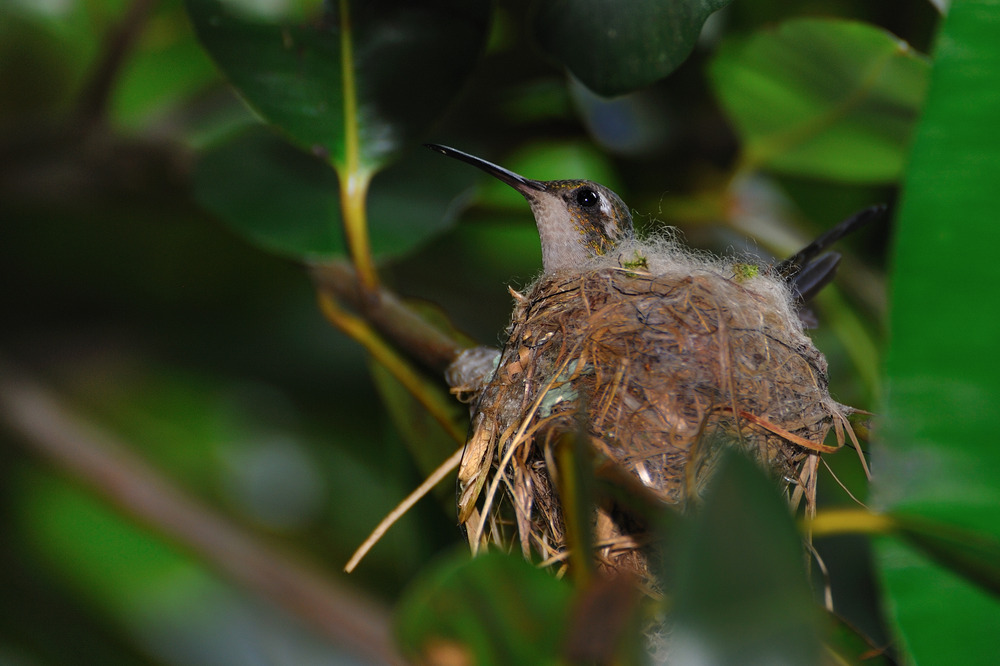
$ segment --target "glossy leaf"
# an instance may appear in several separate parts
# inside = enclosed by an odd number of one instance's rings
[[[321,161],[293,148],[268,132],[255,130],[204,153],[195,171],[195,195],[200,204],[253,243],[267,250],[288,256],[309,259],[345,256],[346,247],[341,230],[341,213],[338,182],[335,172]],[[410,251],[453,224],[455,194],[472,185],[476,175],[472,170],[446,169],[430,177],[428,165],[433,163],[434,156],[417,150],[410,158],[375,176],[369,195],[368,226],[374,256],[394,256]]]
[[[705,21],[713,12],[729,4],[729,0],[549,0],[535,3],[533,26],[536,38],[546,52],[569,69],[581,82],[600,95],[615,96],[646,86],[668,75],[680,65],[691,53]]]
[[[877,509],[916,519],[930,519],[977,533],[981,544],[1000,541],[1000,448],[996,444],[996,416],[1000,398],[1000,378],[994,362],[1000,331],[993,285],[996,248],[1000,240],[996,218],[996,185],[1000,180],[1000,135],[995,128],[1000,112],[1000,10],[993,1],[969,0],[953,3],[938,39],[926,108],[914,141],[895,236],[892,307],[882,439],[874,453],[873,503]],[[912,663],[998,663],[1000,656],[995,627],[1000,626],[1000,600],[983,587],[957,575],[932,558],[897,540],[881,539],[877,552],[892,622]]]
[[[235,2],[215,0],[187,0],[188,11],[200,40],[241,95],[267,121],[277,126],[302,148],[328,158],[340,168],[354,162],[369,171],[385,164],[419,136],[443,111],[466,80],[485,44],[490,4],[484,0],[459,3],[431,0],[418,3],[392,0],[322,3],[326,9],[306,22],[270,23],[239,12]]]
[[[450,557],[425,574],[405,595],[398,607],[397,632],[404,653],[424,663],[475,663],[481,666],[515,664],[561,664],[558,658],[562,646],[572,590],[567,583],[523,560],[520,556],[491,552],[470,560],[467,553]]]
[[[926,60],[893,35],[873,26],[851,21],[823,19],[796,19],[758,33],[745,40],[728,40],[711,63],[710,74],[714,90],[743,140],[744,162],[748,168],[764,167],[782,173],[859,183],[891,181],[899,177],[905,162],[910,138],[925,92],[928,66]]]
[[[817,664],[821,652],[820,619],[806,575],[803,543],[786,506],[772,483],[751,461],[730,451],[721,462],[704,504],[678,554],[670,655],[670,664]]]
[[[940,564],[965,577],[982,588],[1000,597],[1000,540],[978,532],[956,528],[952,526],[905,516],[896,516],[895,520],[897,532]]]

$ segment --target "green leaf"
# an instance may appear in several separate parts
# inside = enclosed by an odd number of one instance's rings
[[[170,589],[171,582],[178,585],[195,572],[195,564],[160,541],[154,540],[137,527],[126,522],[98,500],[52,474],[40,473],[22,478],[16,489],[19,496],[20,528],[42,562],[50,567],[58,579],[68,583],[84,597],[111,615],[134,618]]]
[[[594,92],[606,96],[620,95],[648,85],[668,75],[680,65],[692,51],[706,19],[715,11],[729,4],[729,0],[562,0],[546,0],[534,4],[533,30],[542,48]]]
[[[345,256],[346,248],[341,230],[341,213],[338,182],[335,172],[321,161],[294,148],[268,132],[256,129],[203,153],[195,172],[195,197],[200,204],[216,215],[235,231],[263,249],[295,258],[315,259]],[[476,175],[471,169],[444,169],[427,177],[435,155],[419,152],[375,177],[371,186],[368,218],[373,254],[384,257],[396,256],[412,250],[454,224],[454,194],[473,185]]]
[[[677,567],[673,577],[676,582],[670,654],[670,664],[817,664],[822,649],[820,616],[806,577],[803,543],[786,505],[772,483],[756,465],[734,451],[726,453],[711,484],[703,507],[679,548]]]
[[[218,78],[218,73],[190,30],[182,3],[160,3],[151,21],[156,28],[143,31],[132,55],[125,61],[114,90],[112,103],[115,121],[133,130],[137,130],[152,122],[161,122],[164,115],[203,90],[208,83]]]
[[[995,595],[1000,596],[1000,541],[987,535],[934,522],[906,516],[894,516],[895,529],[905,538],[939,563],[962,575]]]
[[[515,664],[560,664],[559,655],[562,647],[572,591],[568,584],[537,568],[520,557],[491,552],[470,560],[467,553],[452,556],[425,573],[405,594],[397,609],[397,632],[404,654],[424,663],[446,663],[429,657],[460,656],[464,659],[453,663],[474,663],[480,666]]]
[[[830,659],[820,663],[835,665],[863,664],[865,666],[894,666],[894,662],[888,657],[886,647],[875,645],[856,628],[841,618],[831,614],[827,618],[827,623],[830,628],[830,633],[827,639],[826,648],[830,654]]]
[[[239,12],[235,1],[187,0],[186,4],[199,39],[244,99],[268,122],[277,126],[301,147],[331,160],[337,167],[351,172],[376,169],[397,156],[401,148],[413,143],[443,111],[469,76],[486,39],[490,4],[485,0],[456,3],[443,0],[426,0],[420,3],[398,0],[323,2],[325,9],[306,22],[270,23]]]
[[[709,66],[713,88],[744,142],[744,163],[749,168],[765,167],[781,173],[858,183],[887,182],[900,177],[911,135],[925,92],[928,67],[925,59],[893,35],[870,25],[845,20],[795,19],[756,34],[745,40],[727,40]]]
[[[1000,135],[995,128],[1000,112],[1000,8],[993,1],[954,2],[938,37],[926,108],[915,138],[901,202],[895,238],[892,306],[882,438],[874,452],[873,507],[900,516],[933,520],[977,533],[985,541],[1000,540],[1000,448],[996,444],[996,418],[1000,397],[1000,377],[994,361],[1000,330],[992,288],[1000,230],[996,222],[997,184],[1000,180]],[[891,619],[913,663],[998,663],[1000,656],[995,627],[1000,626],[1000,601],[983,587],[960,577],[929,557],[894,539],[881,539],[877,551]]]

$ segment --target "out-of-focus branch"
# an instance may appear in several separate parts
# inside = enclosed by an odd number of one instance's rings
[[[465,346],[430,324],[410,309],[392,292],[380,287],[377,291],[377,297],[366,299],[354,270],[344,262],[331,262],[309,266],[311,275],[319,290],[328,292],[340,302],[349,304],[380,333],[398,348],[427,368],[440,374],[452,363]]]
[[[123,513],[133,517],[182,545],[236,583],[255,591],[310,624],[336,644],[377,663],[403,664],[402,658],[395,652],[386,611],[286,554],[277,551],[239,529],[209,507],[183,492],[112,436],[84,420],[58,401],[50,392],[4,367],[0,380],[0,417],[28,446],[114,504]]]

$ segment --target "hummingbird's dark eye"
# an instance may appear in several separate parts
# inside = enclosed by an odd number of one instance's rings
[[[599,195],[594,190],[585,187],[577,191],[576,196],[576,200],[578,204],[584,207],[590,207],[596,205],[599,201]]]

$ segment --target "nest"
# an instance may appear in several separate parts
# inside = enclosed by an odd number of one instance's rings
[[[813,509],[818,455],[836,448],[822,444],[832,426],[836,428],[838,445],[842,445],[848,409],[829,397],[826,360],[804,334],[788,291],[779,280],[744,270],[745,266],[687,256],[668,243],[665,248],[624,249],[633,262],[603,260],[578,272],[545,275],[517,299],[508,338],[492,373],[483,368],[488,358],[476,351],[449,374],[454,389],[474,394],[472,430],[459,471],[459,517],[475,550],[490,542],[556,563],[567,554],[553,450],[561,436],[585,437],[599,465],[613,467],[661,502],[681,508],[697,502],[722,448],[730,445],[746,451],[782,483],[791,502]],[[613,506],[600,504],[593,518],[598,559],[606,566],[645,574],[648,563],[643,531]]]

